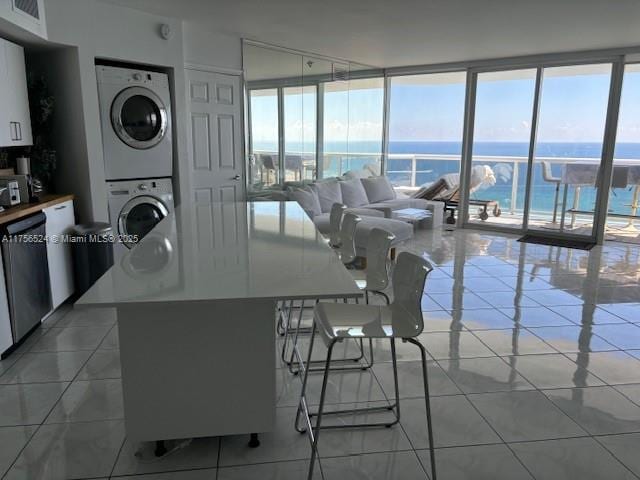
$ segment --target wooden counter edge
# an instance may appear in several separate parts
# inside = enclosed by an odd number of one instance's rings
[[[43,195],[41,202],[36,203],[22,204],[12,207],[6,207],[4,212],[0,212],[0,225],[8,223],[33,214],[43,210],[44,209],[67,201],[75,198],[73,194],[59,195],[53,194]]]

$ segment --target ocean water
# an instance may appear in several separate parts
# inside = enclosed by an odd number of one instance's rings
[[[497,200],[505,212],[511,209],[520,210],[524,208],[527,171],[527,163],[521,163],[517,167],[511,162],[482,161],[474,161],[474,165],[489,165],[493,170],[497,180],[494,186],[483,185],[471,195],[475,198]],[[558,164],[552,166],[554,176],[561,176],[561,158],[600,158],[602,153],[602,143],[540,143],[536,144],[536,157],[559,158]],[[390,154],[403,154],[414,153],[452,155],[461,155],[462,147],[460,142],[391,142],[389,146]],[[556,186],[544,180],[541,166],[536,161],[533,172],[531,210],[539,212],[552,212],[554,203]],[[512,142],[475,142],[473,151],[474,155],[485,156],[528,157],[529,144]],[[437,160],[418,160],[416,164],[416,184],[420,185],[432,182],[444,174],[458,171],[458,162]],[[609,211],[617,213],[628,213],[632,199],[634,185],[623,189],[613,189],[610,196]],[[394,173],[389,174],[396,183],[407,183],[407,173],[400,173],[411,169],[410,160],[390,159],[387,165],[387,170]],[[615,159],[637,159],[640,164],[640,143],[617,143],[615,154]],[[595,206],[597,191],[591,187],[581,187],[578,209],[591,212]],[[512,205],[512,189],[515,167],[518,171],[515,205]],[[574,187],[569,187],[569,203],[573,202]],[[561,201],[563,192],[561,187],[559,200]]]
[[[524,207],[525,186],[527,173],[526,163],[518,166],[516,205],[512,206],[512,188],[515,165],[511,162],[496,162],[476,161],[473,165],[489,165],[494,171],[497,181],[493,186],[484,185],[472,194],[474,198],[498,200],[504,212],[514,208],[518,210]],[[325,153],[342,153],[324,165],[325,176],[336,175],[341,171],[360,168],[365,164],[378,162],[381,154],[381,142],[354,141],[350,142],[327,142],[324,147]],[[569,158],[601,158],[602,143],[539,142],[536,146],[536,157]],[[461,142],[392,141],[389,145],[389,154],[461,155],[462,147]],[[533,211],[550,212],[553,208],[555,193],[555,185],[543,180],[541,166],[534,164],[531,207]],[[529,146],[527,142],[475,142],[473,154],[481,156],[513,156],[527,158]],[[418,160],[416,166],[416,185],[428,184],[446,173],[459,172],[459,161]],[[390,158],[387,165],[388,176],[398,185],[408,185],[410,181],[411,160]],[[609,211],[619,213],[628,213],[632,199],[633,185],[623,189],[613,189],[610,196]],[[617,143],[615,154],[615,159],[640,159],[640,143]],[[580,196],[579,209],[587,211],[593,210],[597,193],[594,187],[582,187]],[[286,149],[291,152],[314,152],[314,144],[287,142]],[[276,145],[255,145],[255,149],[276,150]],[[560,175],[560,164],[553,167],[555,177]],[[574,188],[569,188],[569,202],[573,201]],[[372,154],[363,156],[350,154]]]

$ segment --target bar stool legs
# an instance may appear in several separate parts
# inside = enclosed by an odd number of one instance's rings
[[[391,338],[391,347],[394,378],[395,404],[383,407],[372,407],[324,412],[329,374],[331,370],[331,360],[334,347],[338,342],[334,341],[329,344],[325,362],[323,379],[318,409],[315,414],[310,412],[306,396],[309,370],[305,370],[300,400],[296,414],[295,427],[298,432],[308,434],[312,450],[307,480],[312,480],[317,456],[317,449],[320,431],[324,429],[382,427],[389,428],[400,422],[400,406],[395,339]],[[335,415],[385,410],[395,410],[395,420],[387,423],[381,422],[364,424],[344,425],[334,425],[322,426],[323,415]],[[437,480],[435,458],[434,441],[428,380],[427,354],[423,345],[418,341],[412,338],[402,338],[403,343],[410,343],[418,347],[421,354],[427,423],[427,428],[431,465],[431,480]],[[316,332],[315,326],[312,332],[307,361],[311,359]],[[304,417],[304,426],[300,426],[301,417]],[[310,420],[315,417],[315,426]]]
[[[298,341],[301,334],[306,334],[311,332],[311,327],[301,327],[303,314],[306,302],[302,300],[295,325],[292,324],[294,302],[290,301],[289,306],[285,315],[281,315],[280,318],[285,318],[282,327],[283,345],[281,351],[281,361],[286,364],[290,372],[294,375],[298,375],[302,369],[300,367],[302,360],[298,348]],[[369,357],[367,363],[356,365],[344,365],[345,363],[358,362],[365,358],[363,341],[361,339],[357,341],[360,350],[359,355],[355,357],[340,358],[333,361],[342,364],[338,366],[334,366],[334,370],[366,370],[372,367],[374,361],[372,340],[369,343]],[[324,367],[310,367],[309,365],[315,365],[324,364],[324,360],[312,360],[307,364],[307,368],[311,368],[311,371],[323,371]],[[289,350],[289,344],[293,345]],[[297,362],[299,367],[295,368]],[[286,306],[286,301],[282,303]],[[293,336],[292,341],[289,337]]]
[[[427,360],[426,351],[423,345],[418,341],[412,338],[403,339],[403,342],[408,342],[414,344],[420,349],[422,362],[426,412],[427,418],[427,426],[430,454],[432,480],[436,480],[436,469],[434,445],[430,400],[427,369]]]

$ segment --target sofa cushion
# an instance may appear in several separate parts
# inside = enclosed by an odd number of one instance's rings
[[[327,235],[331,232],[330,219],[330,213],[322,213],[313,217],[313,221],[320,234]],[[352,213],[361,217],[363,221],[372,218],[384,219],[384,214],[380,211],[371,209],[355,208],[347,208],[344,213]]]
[[[317,193],[322,213],[329,213],[334,203],[343,203],[342,194],[339,182],[336,180],[317,182],[311,188]]]
[[[311,189],[291,189],[289,192],[289,196],[291,200],[297,201],[311,219],[322,213],[319,199],[317,193]]]
[[[342,181],[339,182],[341,189],[343,203],[348,207],[356,208],[370,203],[365,190],[360,179],[354,179],[350,180]]]
[[[370,204],[371,203],[376,203],[388,200],[391,200],[395,198],[395,192],[389,180],[384,176],[361,179],[361,181],[366,193]]]
[[[392,246],[402,243],[412,238],[414,234],[414,230],[412,225],[403,221],[385,218],[368,217],[364,218],[357,225],[355,238],[356,252],[359,256],[365,256],[370,235],[372,228],[379,228],[387,231],[391,233],[395,236]]]
[[[331,231],[330,220],[330,213],[322,213],[316,216],[312,219],[317,229],[320,233],[324,235],[328,235]]]
[[[359,216],[364,217],[373,217],[384,218],[384,214],[382,211],[373,209],[365,208],[347,208],[344,213],[352,213]]]

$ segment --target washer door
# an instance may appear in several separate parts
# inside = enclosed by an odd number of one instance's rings
[[[168,122],[167,108],[158,95],[146,88],[137,86],[128,88],[119,93],[112,104],[111,113],[111,119],[114,130],[118,137],[127,145],[133,148],[142,150],[151,148],[161,142],[167,132]]]
[[[139,241],[147,234],[162,220],[168,215],[169,211],[165,204],[157,198],[150,196],[140,196],[130,200],[121,210],[118,220],[118,226],[119,234],[123,236],[123,243],[128,248],[132,248],[137,242],[132,238],[137,235],[137,241]]]

